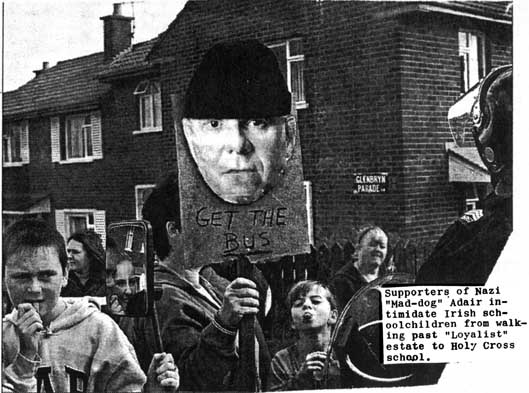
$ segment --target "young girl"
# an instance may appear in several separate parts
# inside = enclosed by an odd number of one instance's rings
[[[324,388],[340,388],[340,383],[339,363],[332,356],[329,365],[329,376],[327,386],[323,386],[321,381],[323,377],[326,355],[330,341],[333,326],[336,322],[338,313],[334,297],[327,286],[317,281],[301,281],[293,286],[287,296],[287,304],[290,310],[292,321],[292,327],[298,332],[299,338],[296,343],[276,353],[271,364],[272,373],[271,377],[270,390],[300,390]]]

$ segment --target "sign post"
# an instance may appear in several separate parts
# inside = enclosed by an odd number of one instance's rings
[[[239,355],[240,363],[245,370],[238,374],[240,378],[237,385],[240,386],[241,390],[253,392],[260,392],[262,387],[259,373],[258,352],[256,352],[255,327],[256,321],[256,315],[244,315],[241,321],[239,332]],[[246,257],[240,256],[237,261],[237,276],[255,281],[255,266]]]

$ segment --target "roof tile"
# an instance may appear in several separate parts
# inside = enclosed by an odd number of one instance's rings
[[[157,42],[158,38],[154,38],[154,39],[137,44],[130,48],[120,53],[112,62],[109,67],[101,72],[100,76],[105,76],[118,75],[144,68],[149,67],[151,64],[147,61],[147,57],[155,43]]]
[[[145,60],[157,38],[137,44],[117,55],[110,64],[104,61],[104,53],[102,52],[59,62],[14,91],[3,93],[3,116],[11,116],[50,111],[60,112],[62,108],[74,106],[93,105],[99,103],[99,99],[110,89],[110,85],[101,81],[100,76],[118,75],[139,69],[143,69],[151,65]]]
[[[109,85],[99,82],[96,75],[104,69],[104,56],[102,52],[59,62],[54,66],[49,68],[16,90],[4,93],[3,106],[4,116],[49,110],[56,110],[62,107],[74,104],[90,104],[97,103],[100,96],[109,89]]]
[[[512,19],[512,1],[450,1],[446,2],[441,2],[445,7],[465,11],[479,15],[504,19]]]

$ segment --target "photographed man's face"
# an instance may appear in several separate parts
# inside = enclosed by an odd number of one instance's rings
[[[288,159],[291,157],[294,143],[293,138],[294,130],[288,129],[285,116],[262,119],[183,119],[183,129],[192,155],[204,180],[215,194],[225,201],[237,204],[249,204],[259,199],[266,193],[279,184],[285,171]]]

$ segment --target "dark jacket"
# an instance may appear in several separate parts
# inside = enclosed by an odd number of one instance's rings
[[[338,304],[338,308],[341,312],[353,295],[364,286],[367,285],[367,282],[354,265],[354,261],[350,261],[341,268],[334,276],[331,281],[331,288],[336,298]]]
[[[512,198],[500,198],[493,195],[487,198],[484,203],[484,216],[476,220],[466,220],[461,218],[456,221],[447,229],[426,261],[421,267],[416,277],[415,283],[421,285],[429,285],[433,284],[444,285],[484,285],[493,269],[512,231]],[[441,375],[445,364],[423,364],[424,383],[435,383]]]
[[[106,284],[104,276],[98,278],[94,278],[90,277],[87,282],[83,285],[77,276],[74,272],[70,272],[67,285],[62,289],[61,294],[62,297],[81,297],[85,296],[104,297],[106,294]]]
[[[485,202],[484,216],[474,221],[459,219],[450,226],[440,239],[435,248],[418,272],[416,279],[416,284],[484,285],[493,269],[512,231],[512,198],[503,199],[496,197],[490,197]]]
[[[272,359],[269,389],[271,391],[306,390],[323,389],[336,389],[341,388],[340,373],[340,367],[334,353],[331,354],[331,358],[328,367],[328,374],[327,383],[323,382],[323,378],[317,381],[313,372],[299,373],[303,364],[305,359],[301,357],[298,348],[298,342],[294,344],[277,352]],[[322,372],[322,378],[324,373]]]
[[[213,321],[222,301],[225,287],[228,283],[213,272],[207,271],[208,282],[201,273],[201,284],[218,303],[214,303],[199,293],[194,287],[171,270],[161,265],[155,269],[155,284],[160,285],[163,291],[161,298],[156,304],[164,350],[172,354],[178,366],[181,380],[180,391],[211,391],[234,390],[233,382],[238,365],[238,356],[236,350],[236,336],[220,329]],[[134,321],[132,328],[124,327],[135,348],[142,368],[146,371],[154,353],[154,339],[151,321],[144,318],[139,318]],[[260,328],[257,326],[257,337],[260,343],[261,380],[264,386],[267,377],[270,360]]]

